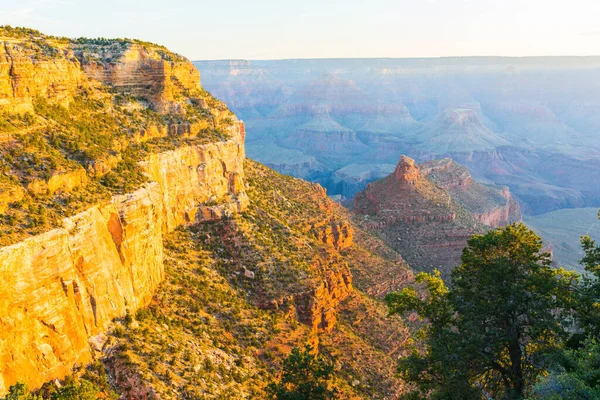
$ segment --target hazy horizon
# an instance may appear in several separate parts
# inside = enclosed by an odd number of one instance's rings
[[[451,55],[447,56],[415,57],[349,57],[301,57],[279,58],[200,58],[190,59],[193,61],[203,62],[236,61],[306,61],[313,60],[317,61],[348,60],[434,60],[457,59],[508,59],[512,60],[517,59],[547,59],[551,58],[558,59],[569,59],[600,58],[600,53],[596,54],[584,55],[551,55],[519,56],[484,55],[473,55],[457,56]]]
[[[531,0],[525,2],[518,0],[499,2],[492,0],[429,0],[416,3],[408,0],[330,1],[307,0],[301,3],[261,0],[250,3],[240,0],[232,0],[226,3],[208,1],[174,0],[167,6],[160,1],[106,0],[99,8],[98,3],[85,0],[23,0],[19,2],[0,0],[0,25],[27,26],[54,35],[72,37],[123,37],[136,38],[161,44],[193,60],[253,59],[258,60],[356,58],[427,58],[481,56],[587,56],[600,54],[600,22],[596,19],[600,12],[600,2],[589,0],[574,0],[568,3],[555,1]]]

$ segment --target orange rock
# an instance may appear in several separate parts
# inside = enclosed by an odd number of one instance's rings
[[[77,60],[69,50],[50,55],[45,55],[44,51],[28,40],[11,38],[0,38],[0,110],[9,112],[22,113],[33,112],[33,99],[37,96],[41,96],[50,101],[64,106],[68,106],[77,88],[86,78]]]
[[[163,276],[162,251],[162,217],[154,203],[160,203],[158,187],[156,183],[125,198],[116,198],[114,203],[92,208],[65,221],[65,228],[54,230],[0,250],[0,268],[3,278],[0,282],[0,355],[0,393],[18,380],[24,380],[34,388],[48,380],[68,374],[75,363],[85,363],[91,360],[88,338],[105,330],[113,318],[124,315],[126,309],[134,310],[148,302],[152,292]]]
[[[131,95],[144,97],[151,101],[154,108],[161,113],[180,112],[180,105],[175,100],[181,89],[191,91],[201,89],[199,72],[188,60],[180,56],[166,57],[161,53],[159,47],[147,46],[134,43],[127,43],[124,49],[116,51],[112,48],[99,46],[88,51],[84,46],[76,48],[76,52],[81,61],[83,69],[88,75],[100,81],[118,88]],[[95,57],[91,58],[87,56],[96,52],[100,53]]]
[[[85,363],[91,360],[89,338],[106,330],[112,320],[149,303],[153,292],[164,276],[162,235],[183,224],[218,218],[243,210],[248,202],[243,183],[243,128],[235,124],[232,128],[233,140],[200,146],[190,146],[152,156],[143,166],[155,181],[130,194],[113,197],[112,202],[92,208],[65,220],[64,227],[28,239],[12,246],[0,248],[0,322],[0,395],[18,380],[23,380],[34,388],[51,379],[64,377],[76,363]],[[55,187],[66,188],[71,183],[58,182]],[[216,204],[202,205],[210,199]]]

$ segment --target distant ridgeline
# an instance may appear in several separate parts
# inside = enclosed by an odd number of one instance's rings
[[[385,176],[393,170],[400,155],[405,154],[420,162],[448,157],[469,168],[474,177],[484,182],[508,186],[526,214],[535,215],[563,208],[600,206],[600,162],[598,155],[600,151],[598,107],[600,103],[600,57],[460,57],[423,59],[332,59],[195,61],[202,71],[204,86],[226,103],[246,124],[248,130],[247,151],[249,156],[279,171],[323,184],[330,195],[340,194],[350,200],[371,181]]]

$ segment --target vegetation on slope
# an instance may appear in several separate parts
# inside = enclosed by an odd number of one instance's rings
[[[117,322],[108,336],[102,358],[115,391],[130,396],[158,395],[162,398],[220,399],[267,398],[267,384],[278,382],[284,360],[293,348],[311,345],[334,367],[332,384],[339,389],[339,398],[391,398],[402,390],[402,382],[395,377],[394,358],[405,351],[410,334],[398,317],[388,317],[383,302],[354,289],[337,308],[337,321],[329,332],[311,325],[309,305],[318,302],[315,292],[326,272],[348,268],[365,273],[370,264],[403,272],[403,279],[389,284],[397,288],[410,284],[411,277],[400,257],[374,238],[362,238],[361,242],[372,242],[381,248],[379,256],[358,245],[339,251],[322,241],[318,233],[324,221],[329,223],[332,217],[347,222],[344,210],[328,199],[321,187],[280,174],[248,160],[246,167],[250,205],[248,211],[225,220],[179,229],[165,238],[166,278],[157,291],[151,305]],[[370,281],[365,278],[360,287],[367,291]],[[367,235],[358,231],[358,237]]]
[[[61,220],[99,202],[108,200],[114,194],[132,192],[147,180],[137,163],[149,154],[191,144],[199,144],[227,139],[226,128],[231,124],[233,116],[224,105],[202,89],[191,90],[175,86],[175,102],[181,105],[178,112],[158,113],[147,98],[131,96],[122,90],[86,77],[69,95],[68,105],[40,96],[33,98],[33,111],[24,114],[0,112],[0,242],[0,246],[14,243],[30,235],[37,234],[61,225]],[[186,61],[160,46],[131,40],[94,40],[78,39],[74,41],[46,36],[33,29],[0,27],[0,35],[22,40],[13,45],[20,56],[39,62],[66,59],[74,65],[80,65],[75,56],[63,49],[75,46],[81,51],[111,48],[115,43],[125,46],[135,43],[153,48],[165,60]],[[82,50],[86,46],[91,49]]]
[[[463,399],[596,399],[600,391],[598,383],[600,351],[599,347],[600,321],[597,300],[600,296],[600,248],[588,235],[581,240],[586,255],[581,261],[590,276],[579,277],[576,273],[550,267],[549,254],[542,252],[542,240],[522,223],[472,237],[463,252],[461,265],[452,272],[452,286],[448,289],[438,274],[420,273],[416,279],[427,287],[427,295],[423,297],[411,288],[387,295],[386,299],[393,314],[415,312],[426,321],[421,333],[425,340],[426,351],[415,348],[412,355],[400,361],[399,372],[415,389],[408,398]]]

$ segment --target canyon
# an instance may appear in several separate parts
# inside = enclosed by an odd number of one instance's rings
[[[469,236],[521,220],[521,211],[536,213],[559,207],[596,202],[596,187],[584,184],[587,175],[595,172],[593,139],[585,146],[560,147],[574,131],[546,106],[477,103],[467,94],[451,99],[429,92],[419,78],[422,66],[401,63],[391,70],[384,61],[312,60],[265,63],[263,71],[244,61],[199,63],[209,84],[227,92],[223,97],[242,119],[204,89],[199,72],[189,60],[159,45],[130,39],[65,39],[22,28],[0,27],[0,191],[0,364],[0,396],[21,380],[33,389],[53,387],[101,371],[103,384],[123,398],[263,398],[292,348],[310,345],[335,364],[334,381],[342,398],[395,399],[408,389],[394,367],[397,359],[410,353],[419,324],[413,316],[390,316],[383,300],[388,293],[409,287],[420,292],[412,272],[440,270],[447,281]],[[526,121],[528,144],[516,144],[517,126],[497,122],[516,112]],[[452,70],[468,88],[462,68],[447,60],[436,68]],[[393,92],[400,79],[420,84],[399,92]],[[554,127],[551,144],[544,142],[541,132]],[[383,102],[368,87],[376,84],[385,96]]]
[[[0,271],[4,277],[0,288],[0,395],[20,380],[33,389],[78,377],[98,362],[112,390],[127,398],[200,396],[218,398],[261,397],[290,348],[312,343],[325,355],[342,361],[335,377],[345,396],[369,398],[397,397],[404,385],[393,370],[394,357],[409,350],[411,321],[388,317],[382,298],[385,294],[413,284],[413,274],[404,258],[356,224],[347,210],[331,200],[323,187],[280,174],[245,158],[246,127],[227,107],[203,89],[198,71],[184,58],[152,43],[119,39],[69,39],[46,36],[37,31],[1,27],[0,108],[3,117],[0,134],[5,145],[0,151]],[[318,132],[322,125],[305,125],[306,132]]]
[[[403,153],[420,162],[448,157],[469,168],[474,177],[482,182],[508,186],[525,214],[537,215],[564,208],[600,206],[600,188],[594,178],[599,172],[598,156],[600,149],[597,133],[600,126],[594,110],[600,105],[598,82],[599,57],[465,57],[432,59],[380,59],[245,61],[198,61],[194,63],[203,71],[204,84],[246,122],[249,133],[247,143],[248,154],[272,168],[322,184],[330,195],[341,195],[349,201],[371,180],[380,179],[382,164],[389,172]]]

